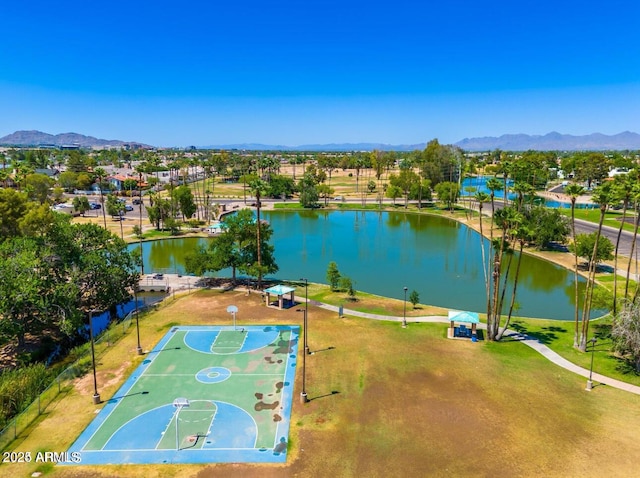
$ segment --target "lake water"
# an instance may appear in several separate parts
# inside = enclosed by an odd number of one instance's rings
[[[263,217],[272,225],[276,259],[280,269],[274,278],[296,280],[304,276],[311,282],[327,283],[326,272],[329,261],[336,261],[340,272],[353,280],[357,290],[403,300],[405,288],[419,292],[420,302],[449,308],[485,312],[486,306],[479,234],[463,225],[443,217],[410,214],[402,212],[312,211],[287,212],[279,211],[263,211]],[[568,270],[543,260],[523,255],[517,297],[520,308],[517,315],[567,320],[573,320],[574,275]],[[200,243],[206,243],[209,239],[183,238],[143,243],[145,271],[184,273],[184,256]],[[230,276],[230,271],[221,271],[216,276]],[[488,240],[484,244],[488,252]]]

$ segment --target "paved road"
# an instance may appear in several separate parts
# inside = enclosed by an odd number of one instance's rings
[[[620,255],[628,257],[630,253],[633,236],[631,232],[623,230],[620,238],[619,253]],[[576,219],[576,234],[589,234],[597,231],[598,225],[587,221]],[[602,234],[610,240],[615,245],[617,240],[618,228],[614,227],[603,225]]]
[[[628,257],[630,253],[633,236],[631,232],[623,230],[621,235],[619,249],[619,255]],[[598,227],[598,224],[576,218],[576,234],[589,234],[597,231]],[[615,221],[615,226],[603,224],[602,234],[610,240],[615,246],[617,239],[619,222]],[[501,200],[495,202],[495,208],[500,209],[504,206]],[[482,211],[488,215],[491,215],[491,208],[485,206]],[[634,257],[636,254],[634,251]]]

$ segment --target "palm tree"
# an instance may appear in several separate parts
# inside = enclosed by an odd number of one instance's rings
[[[517,193],[518,197],[517,204],[517,210],[521,212],[524,201],[525,195],[532,194],[535,190],[533,186],[528,183],[521,181],[517,181],[513,186],[513,191]]]
[[[574,336],[574,347],[578,347],[578,343],[579,335],[578,331],[579,319],[579,306],[578,267],[578,258],[576,246],[575,215],[575,206],[577,197],[584,193],[584,188],[577,184],[570,184],[565,189],[565,193],[570,196],[571,204],[572,239],[574,246],[574,274],[575,296],[575,311],[574,319],[575,323]]]
[[[257,178],[252,181],[249,186],[256,199],[256,212],[257,218],[256,229],[257,251],[257,258],[258,280],[257,287],[261,289],[262,283],[262,274],[261,251],[261,238],[260,234],[261,228],[261,220],[260,216],[261,204],[261,196],[267,188],[267,184],[261,179]]]
[[[513,251],[510,244],[517,228],[523,222],[523,216],[513,207],[506,207],[497,212],[496,217],[498,224],[502,230],[502,235],[500,240],[496,263],[494,270],[494,295],[492,311],[493,311],[492,326],[488,336],[489,340],[499,340],[499,325],[503,307],[505,295],[513,257]],[[504,273],[501,262],[505,254],[509,254],[509,258]],[[500,278],[503,277],[503,284],[500,290]]]
[[[485,252],[485,240],[483,232],[482,212],[483,208],[483,204],[489,200],[489,194],[480,191],[475,193],[475,198],[478,202],[479,212],[479,223],[480,233],[481,249],[483,269],[487,301],[487,311],[489,315],[490,309],[490,288],[488,274],[488,266],[486,261]]]
[[[490,198],[492,214],[491,229],[491,240],[493,237],[493,217],[495,214],[495,192],[498,191],[503,190],[503,185],[501,181],[494,177],[490,178],[486,181],[486,186],[490,193]]]
[[[533,232],[531,228],[526,224],[520,222],[514,231],[514,235],[519,244],[519,250],[515,273],[511,299],[507,318],[504,326],[501,332],[497,336],[496,340],[500,340],[505,332],[508,328],[514,308],[518,282],[524,244],[531,239]]]
[[[100,199],[103,216],[104,228],[107,229],[106,220],[106,211],[102,188],[102,184],[103,180],[108,176],[106,172],[102,167],[98,167],[94,169],[94,173],[97,179],[100,195]]]
[[[640,213],[639,209],[640,203],[640,184],[635,184],[633,190],[634,212],[635,212],[634,231],[630,250],[629,259],[627,266],[625,284],[625,291],[624,296],[626,300],[628,293],[628,289],[630,278],[630,270],[635,248],[638,230],[640,225]]]
[[[582,327],[582,331],[579,349],[584,352],[586,349],[587,338],[589,326],[589,322],[595,277],[596,263],[595,257],[597,253],[598,245],[602,230],[603,223],[607,209],[612,199],[611,183],[607,182],[598,187],[592,196],[592,201],[600,206],[600,217],[589,268],[587,287],[585,293],[585,301],[583,306]]]
[[[625,223],[627,210],[633,194],[633,186],[635,182],[629,175],[619,175],[614,178],[613,192],[615,200],[621,200],[623,204],[623,210],[615,246],[614,259],[614,271],[613,300],[613,315],[616,316],[617,288],[617,277],[618,251],[623,228]],[[631,261],[631,256],[628,260]]]

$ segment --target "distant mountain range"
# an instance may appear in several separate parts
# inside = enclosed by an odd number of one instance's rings
[[[598,133],[581,136],[568,135],[552,132],[545,135],[508,134],[498,137],[466,138],[455,144],[466,151],[486,151],[498,149],[509,151],[541,150],[545,151],[606,150],[640,150],[640,135],[629,131],[610,136]]]
[[[491,151],[497,149],[509,151],[544,150],[570,151],[581,150],[640,150],[640,135],[629,131],[613,135],[606,135],[598,133],[581,136],[568,135],[552,132],[545,135],[508,134],[498,137],[466,138],[454,144],[467,151]],[[75,133],[68,133],[53,135],[37,131],[18,131],[0,138],[0,145],[9,146],[36,146],[49,145],[58,146],[103,147],[107,146],[116,147],[124,145],[136,145],[140,147],[152,147],[141,143],[100,139]],[[426,143],[403,145],[395,145],[376,143],[311,144],[296,146],[272,145],[249,143],[199,146],[199,149],[310,151],[370,151],[374,149],[388,151],[406,151],[421,150],[426,147]]]
[[[141,147],[151,147],[142,143],[117,140],[106,140],[75,133],[66,133],[54,135],[34,130],[26,131],[17,131],[4,137],[0,138],[0,145],[11,146],[77,146],[85,148],[110,146],[115,147],[126,145],[135,145]]]

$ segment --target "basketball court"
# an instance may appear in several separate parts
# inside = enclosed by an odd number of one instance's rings
[[[68,451],[81,453],[81,464],[120,464],[285,462],[286,456],[296,363],[298,351],[299,326],[175,326],[169,331],[118,391],[103,407]]]

